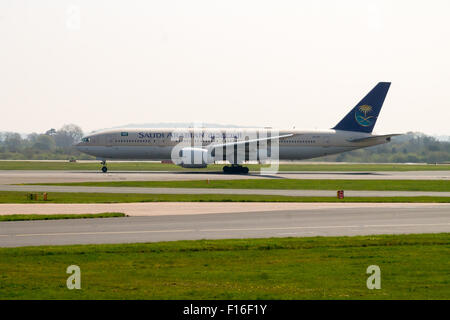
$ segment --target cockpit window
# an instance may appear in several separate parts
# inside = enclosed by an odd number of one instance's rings
[[[90,138],[89,138],[85,137],[87,138],[82,138],[82,142],[90,142]]]

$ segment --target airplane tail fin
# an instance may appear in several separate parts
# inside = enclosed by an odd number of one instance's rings
[[[391,82],[380,82],[345,116],[333,129],[338,130],[362,132],[370,133],[372,132],[384,101],[390,86]]]

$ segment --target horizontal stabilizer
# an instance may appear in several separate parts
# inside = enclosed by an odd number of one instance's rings
[[[350,139],[347,141],[352,142],[363,142],[376,140],[382,138],[389,139],[394,136],[398,136],[402,134],[389,134],[387,135],[379,135],[362,138],[354,139]]]

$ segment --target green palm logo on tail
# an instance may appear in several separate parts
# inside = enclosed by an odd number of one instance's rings
[[[369,105],[363,105],[356,108],[355,115],[356,122],[360,125],[366,127],[370,126],[374,123],[375,117],[370,115],[371,112],[372,114],[373,108]]]

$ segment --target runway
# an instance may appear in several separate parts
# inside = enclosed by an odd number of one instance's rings
[[[267,211],[263,209],[250,212],[157,215],[120,218],[9,222],[0,222],[0,247],[9,247],[47,245],[126,243],[182,240],[244,238],[331,236],[344,236],[382,234],[425,233],[450,232],[450,204],[380,204],[369,206],[365,204],[339,207],[335,206],[324,207],[316,206],[313,210],[306,204],[303,209],[282,209]]]
[[[306,197],[336,197],[336,190],[309,190],[275,189],[230,189],[208,188],[155,188],[133,187],[98,187],[76,186],[56,186],[34,185],[0,185],[0,191],[44,192],[100,193],[133,194],[212,194],[257,195],[299,196]],[[415,197],[419,196],[442,197],[450,197],[450,192],[418,191],[368,191],[346,190],[344,196],[351,197]]]
[[[252,172],[247,175],[240,175],[224,174],[221,172],[208,172],[194,171],[190,172],[132,171],[123,171],[103,173],[98,171],[82,171],[36,170],[0,170],[0,185],[28,183],[50,183],[73,182],[102,181],[163,181],[186,180],[193,180],[244,179],[352,179],[365,180],[369,179],[386,180],[450,180],[450,171],[384,171],[374,172],[370,171],[366,172],[338,172],[334,171],[330,172],[319,171],[313,172],[280,172],[277,174],[262,175],[256,172]]]

